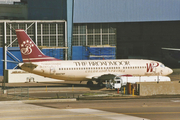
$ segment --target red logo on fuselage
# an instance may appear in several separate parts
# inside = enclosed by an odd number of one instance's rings
[[[159,63],[155,62],[157,63],[146,63],[147,67],[147,72],[152,72],[154,70],[152,69],[159,66]]]

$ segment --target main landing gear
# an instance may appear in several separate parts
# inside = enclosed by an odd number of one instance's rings
[[[98,81],[98,85],[97,83],[98,87],[103,87],[104,85],[102,81]],[[87,86],[93,86],[93,84],[94,86],[93,81],[88,81],[87,84]]]
[[[92,81],[88,81],[87,84],[87,86],[93,86],[93,82]]]
[[[103,87],[104,86],[103,82],[100,81],[100,83],[99,81],[97,85],[100,87]]]

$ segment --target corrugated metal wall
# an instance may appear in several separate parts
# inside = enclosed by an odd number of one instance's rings
[[[89,58],[90,60],[99,59],[99,60],[106,59],[116,59],[116,47],[112,47],[114,46],[110,47],[88,47],[89,54]]]
[[[111,59],[116,59],[116,47],[114,46],[105,47],[101,47],[93,46],[95,47],[87,46],[73,46],[72,49],[72,60],[96,60]]]
[[[89,59],[89,52],[87,51],[87,47],[83,46],[72,46],[72,60],[85,60]]]
[[[74,0],[74,23],[93,23],[114,22],[126,22],[145,21],[165,21],[180,20],[180,0]]]
[[[57,58],[58,59],[64,60],[64,49],[42,49],[42,51],[45,55]]]

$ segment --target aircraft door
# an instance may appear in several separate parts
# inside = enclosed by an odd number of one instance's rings
[[[56,70],[55,71],[55,67],[51,66],[50,69],[50,73],[51,75],[55,74]]]
[[[156,66],[155,68],[154,66],[153,71],[156,75],[157,70]]]

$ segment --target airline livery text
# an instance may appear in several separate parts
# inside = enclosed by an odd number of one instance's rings
[[[125,65],[130,65],[130,62],[128,61],[94,61],[90,62],[74,62],[76,66],[110,66],[113,65],[111,66]]]

